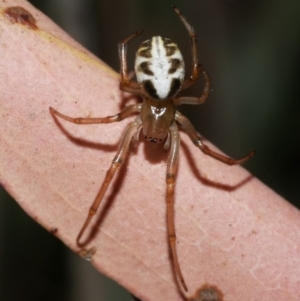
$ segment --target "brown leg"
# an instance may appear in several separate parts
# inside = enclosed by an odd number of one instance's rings
[[[80,246],[80,240],[83,234],[86,229],[92,218],[95,214],[110,183],[119,167],[121,166],[125,159],[129,148],[130,142],[133,136],[140,126],[141,125],[140,116],[135,121],[129,124],[124,133],[121,140],[116,154],[108,171],[97,196],[89,210],[89,212],[84,224],[79,233],[77,237],[77,242]]]
[[[177,99],[174,100],[175,105],[187,104],[194,105],[203,104],[207,99],[209,95],[211,87],[211,83],[209,78],[203,66],[201,65],[199,65],[199,72],[201,72],[203,76],[205,84],[204,87],[202,94],[200,97],[181,97]]]
[[[172,259],[174,270],[180,281],[185,291],[187,291],[187,287],[182,274],[179,264],[177,256],[176,245],[176,238],[174,222],[174,193],[176,177],[176,173],[177,169],[179,152],[180,140],[177,124],[173,123],[170,128],[171,143],[170,147],[170,151],[168,159],[167,168],[166,182],[167,186],[167,219],[168,237],[172,255]]]
[[[131,81],[132,76],[133,78],[134,73],[132,73],[128,74],[127,61],[127,43],[134,38],[143,33],[143,30],[139,30],[128,37],[119,43],[118,47],[119,49],[120,70],[121,80],[120,85],[120,89],[127,92],[137,94],[141,94],[141,89],[138,83],[134,81]]]
[[[198,64],[199,66],[198,58],[198,54],[197,37],[194,30],[187,20],[186,19],[181,13],[179,9],[177,7],[173,6],[173,8],[175,12],[179,17],[183,23],[187,30],[190,36],[191,40],[192,60],[192,66],[193,64],[192,72],[189,78],[185,80],[182,86],[182,89],[185,89],[189,87],[197,80],[199,73]]]
[[[63,114],[57,111],[53,108],[49,106],[49,109],[52,115],[56,115],[61,118],[70,122],[78,124],[90,124],[111,123],[119,121],[120,121],[126,118],[132,114],[138,112],[140,112],[141,108],[141,104],[136,104],[138,105],[130,105],[125,108],[119,113],[113,116],[111,116],[100,118],[80,118],[82,117],[74,118],[70,117]]]
[[[211,150],[208,146],[203,143],[199,135],[192,125],[189,120],[180,113],[177,110],[175,120],[179,122],[190,138],[195,145],[202,150],[205,154],[210,156],[226,164],[230,165],[241,164],[248,160],[249,159],[254,156],[255,152],[255,151],[250,152],[249,154],[237,160],[229,157],[224,156]]]

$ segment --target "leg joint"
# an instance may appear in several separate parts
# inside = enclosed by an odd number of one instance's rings
[[[175,182],[175,174],[169,174],[169,172],[166,176],[166,182],[167,184],[171,184]]]

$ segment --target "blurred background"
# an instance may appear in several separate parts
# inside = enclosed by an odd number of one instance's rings
[[[172,39],[178,43],[184,55],[187,67],[190,67],[190,42],[186,31],[171,8],[172,3],[178,6],[197,32],[199,44],[200,62],[204,65],[212,80],[213,90],[207,102],[203,106],[193,107],[183,106],[179,108],[181,112],[188,116],[198,131],[205,137],[230,156],[237,158],[256,148],[258,154],[244,166],[255,176],[289,201],[299,208],[300,204],[300,95],[299,82],[300,52],[300,0],[282,1],[278,0],[136,0],[33,0],[29,1],[51,18],[75,39],[117,71],[119,67],[117,48],[118,42],[140,28],[146,30],[142,37],[131,43],[128,52],[132,64],[138,44],[154,35],[161,35]],[[108,301],[115,300],[130,301],[134,300],[130,294],[108,279],[96,272],[90,264],[82,260],[66,248],[63,244],[28,217],[8,195],[0,187],[0,300],[29,300]],[[201,79],[193,87],[183,93],[186,95],[200,95],[203,87]]]

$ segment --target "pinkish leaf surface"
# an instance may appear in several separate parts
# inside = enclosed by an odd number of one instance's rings
[[[101,125],[75,125],[62,120],[55,120],[49,113],[49,105],[66,115],[100,117],[115,114],[125,105],[124,94],[118,90],[119,79],[116,73],[87,51],[26,1],[18,0],[0,0],[0,119],[0,183],[30,216],[59,238],[74,251],[83,254],[76,244],[76,238],[113,157],[123,130],[132,118],[115,124]],[[229,167],[206,156],[196,149],[183,132],[176,192],[176,221],[178,256],[181,267],[191,294],[201,287],[210,284],[221,292],[226,300],[265,300],[300,300],[300,212],[239,166]],[[106,195],[103,203],[88,232],[94,227],[97,231],[86,247],[94,250],[85,254],[100,271],[116,280],[139,298],[150,301],[182,300],[175,283],[168,251],[166,227],[165,181],[166,155],[160,145],[150,145],[141,141],[118,174]],[[25,22],[14,22],[5,13],[6,7],[21,6],[36,19],[36,29]]]

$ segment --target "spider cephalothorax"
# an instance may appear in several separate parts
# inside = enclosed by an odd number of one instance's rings
[[[163,142],[167,136],[164,149],[169,149],[166,178],[167,191],[166,195],[167,203],[167,226],[169,242],[173,259],[173,268],[186,292],[187,287],[183,277],[177,257],[176,246],[176,239],[174,223],[174,192],[179,152],[180,140],[177,124],[178,122],[195,145],[204,153],[228,165],[241,164],[253,156],[253,151],[243,158],[236,160],[219,154],[208,148],[202,141],[200,136],[186,117],[176,110],[177,106],[183,104],[201,104],[207,99],[210,89],[210,81],[204,68],[199,63],[196,36],[194,30],[177,8],[173,7],[175,12],[184,24],[191,38],[192,58],[192,71],[190,77],[184,80],[184,62],[177,45],[168,39],[156,36],[142,43],[137,52],[135,64],[135,73],[137,81],[133,80],[134,71],[128,74],[126,50],[128,42],[142,33],[144,31],[137,31],[119,43],[120,71],[121,79],[120,86],[121,90],[139,95],[143,98],[143,102],[128,106],[116,115],[100,118],[73,118],[62,114],[50,107],[50,112],[70,122],[79,124],[110,123],[123,120],[135,112],[139,115],[127,127],[122,137],[116,154],[103,182],[99,192],[90,209],[86,220],[77,237],[78,244],[90,221],[96,212],[115,173],[125,160],[131,141],[142,127],[144,137],[151,142]],[[201,72],[205,83],[202,95],[198,97],[175,97],[179,91],[187,88],[193,84],[198,77]]]

